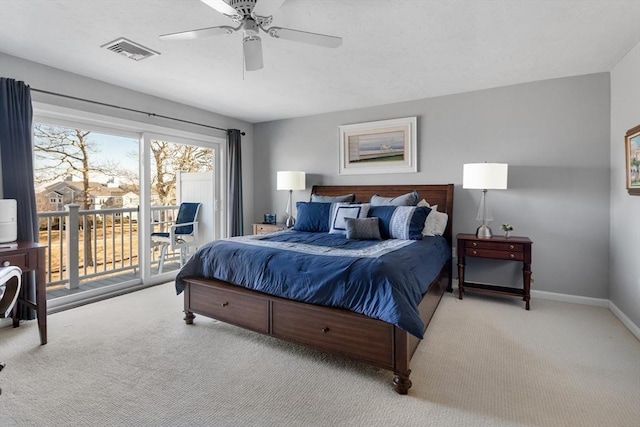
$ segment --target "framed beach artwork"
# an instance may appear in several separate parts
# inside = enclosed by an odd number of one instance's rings
[[[625,135],[626,171],[626,181],[629,194],[636,195],[640,195],[640,125],[628,130]]]
[[[409,173],[417,172],[416,148],[417,144],[417,117],[402,118],[338,126],[340,155],[339,174],[344,175],[360,174]]]

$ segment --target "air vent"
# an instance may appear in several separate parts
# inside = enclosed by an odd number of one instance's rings
[[[125,56],[130,59],[137,61],[156,55],[160,55],[160,53],[133,42],[125,38],[120,38],[101,46],[102,47]]]

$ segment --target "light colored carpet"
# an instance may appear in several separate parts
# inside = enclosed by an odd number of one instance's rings
[[[182,298],[174,295],[173,284],[166,284],[49,316],[49,344],[38,346],[37,325],[32,321],[23,323],[20,328],[0,328],[0,359],[8,364],[0,374],[0,425],[5,426],[333,426],[495,426],[520,425],[593,426],[640,426],[640,343],[607,309],[535,299],[528,313],[517,299],[468,294],[463,302],[447,293],[411,363],[413,386],[406,397],[392,391],[390,372],[288,343],[198,316],[193,327],[182,322]]]

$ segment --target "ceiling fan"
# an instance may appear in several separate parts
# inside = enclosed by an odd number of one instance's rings
[[[185,40],[216,35],[230,34],[242,30],[243,34],[243,48],[245,67],[247,71],[255,71],[263,68],[263,62],[261,40],[258,35],[261,30],[272,37],[326,47],[333,48],[342,45],[342,38],[333,36],[279,27],[274,26],[268,27],[272,21],[272,15],[286,0],[231,0],[227,3],[223,0],[199,0],[234,21],[239,26],[218,26],[161,35],[160,38],[164,40]]]

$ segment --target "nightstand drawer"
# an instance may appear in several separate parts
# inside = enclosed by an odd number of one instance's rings
[[[274,224],[267,224],[255,223],[257,224],[253,224],[253,234],[261,234],[273,232],[283,230],[286,228],[284,225]]]
[[[505,242],[483,241],[465,241],[465,248],[470,249],[483,249],[499,251],[518,252],[523,252],[523,244]]]
[[[524,253],[515,251],[496,250],[488,249],[475,249],[468,248],[464,251],[466,256],[496,259],[512,260],[519,261],[524,261]]]

